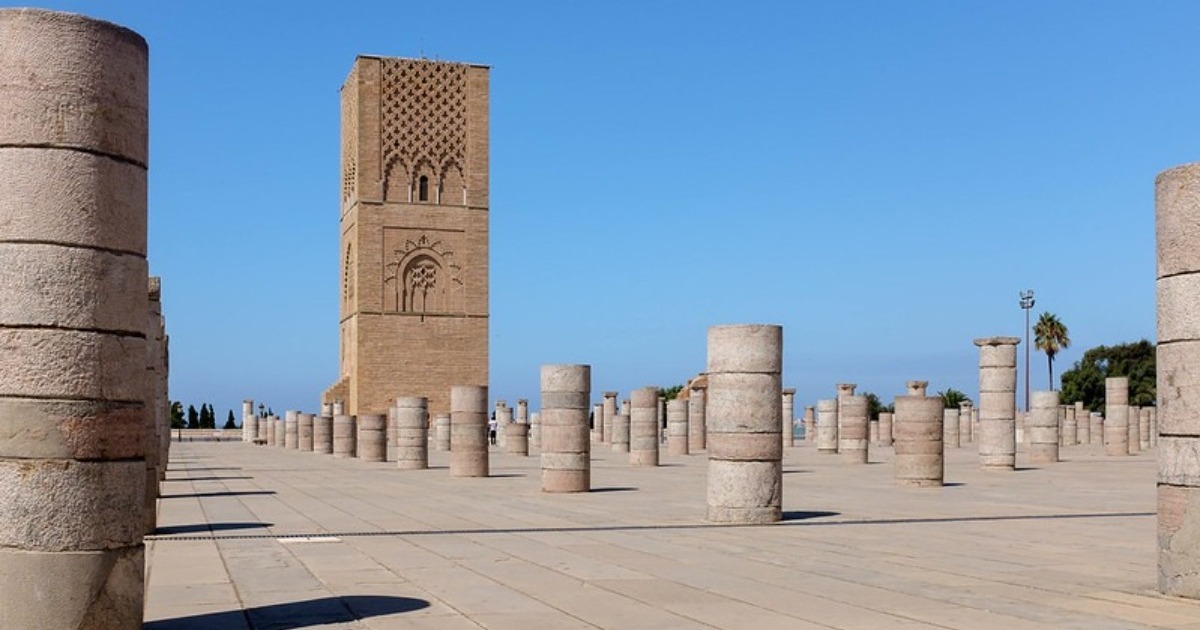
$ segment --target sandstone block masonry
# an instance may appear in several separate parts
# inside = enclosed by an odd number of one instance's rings
[[[323,395],[323,400],[344,399],[348,415],[386,414],[392,396],[401,391],[428,397],[431,415],[448,411],[451,387],[462,383],[488,383],[489,113],[489,69],[483,66],[428,60],[359,56],[341,90],[340,272],[339,378]]]
[[[980,348],[979,378],[980,388],[978,445],[981,465],[984,470],[1015,471],[1016,446],[1016,393],[1016,359],[1017,345],[1021,340],[1016,337],[990,337],[975,340],[974,344]]]
[[[146,257],[147,202],[148,48],[142,37],[122,27],[76,15],[32,9],[0,9],[0,349],[0,618],[5,628],[135,629],[142,623],[144,554],[142,540],[150,470],[146,461],[148,281]]]
[[[591,392],[591,373],[589,365],[542,365],[540,375],[542,438],[542,450],[540,458],[543,492],[586,492],[590,490],[591,479],[590,456],[590,432],[588,424],[588,408]],[[613,400],[615,409],[615,395],[610,398],[606,392],[605,401]]]

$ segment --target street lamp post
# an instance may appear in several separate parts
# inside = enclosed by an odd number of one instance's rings
[[[1025,337],[1026,344],[1025,351],[1025,412],[1028,413],[1030,409],[1030,377],[1029,373],[1030,355],[1030,322],[1029,324],[1030,311],[1033,307],[1035,303],[1033,290],[1020,291],[1020,307],[1025,313],[1025,326],[1026,324]]]

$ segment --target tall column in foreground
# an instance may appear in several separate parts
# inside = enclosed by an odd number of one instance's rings
[[[142,535],[148,473],[146,461],[147,375],[148,274],[146,261],[147,45],[139,35],[122,27],[77,15],[32,9],[0,9],[0,349],[0,581],[0,625],[7,629],[135,629],[142,625],[144,557]]]
[[[1016,436],[1015,425],[1016,359],[1017,349],[1020,339],[1016,337],[990,337],[975,340],[974,344],[980,348],[980,367],[979,380],[980,386],[978,447],[982,468],[986,470],[1010,471],[1015,470]]]
[[[540,374],[542,438],[542,450],[540,458],[543,492],[588,492],[590,488],[590,445],[588,421],[588,405],[591,393],[591,374],[589,365],[542,365]],[[615,393],[605,392],[606,413],[611,399],[615,416]]]
[[[1157,296],[1157,406],[1154,419],[1157,428],[1158,468],[1158,587],[1164,594],[1200,599],[1200,229],[1200,164],[1188,164],[1162,172],[1156,180]]]
[[[782,484],[781,398],[782,328],[774,325],[730,325],[711,327],[708,332],[708,382],[707,421],[709,429],[707,488],[707,520],[722,523],[763,523],[781,520]]]

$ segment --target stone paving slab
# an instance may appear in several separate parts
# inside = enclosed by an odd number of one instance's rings
[[[490,479],[450,479],[447,452],[430,451],[430,470],[400,471],[391,463],[372,463],[242,443],[174,443],[159,516],[160,533],[148,538],[147,629],[164,630],[199,628],[665,628],[844,629],[907,628],[1135,630],[1145,628],[1200,630],[1200,603],[1155,594],[1155,452],[1109,459],[1099,446],[1066,447],[1060,464],[1031,466],[1020,453],[1016,473],[983,472],[969,446],[948,451],[945,488],[895,488],[889,448],[872,449],[870,465],[849,465],[806,444],[785,451],[784,522],[765,526],[718,526],[705,523],[705,455],[662,456],[663,467],[628,467],[628,456],[594,443],[592,493],[547,495],[540,492],[539,460],[492,451]]]

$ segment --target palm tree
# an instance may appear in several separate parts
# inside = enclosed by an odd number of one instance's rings
[[[1053,362],[1056,354],[1061,350],[1069,347],[1070,343],[1068,328],[1051,312],[1043,312],[1033,328],[1034,336],[1034,346],[1045,353],[1048,359],[1049,373],[1049,389],[1053,390]]]

